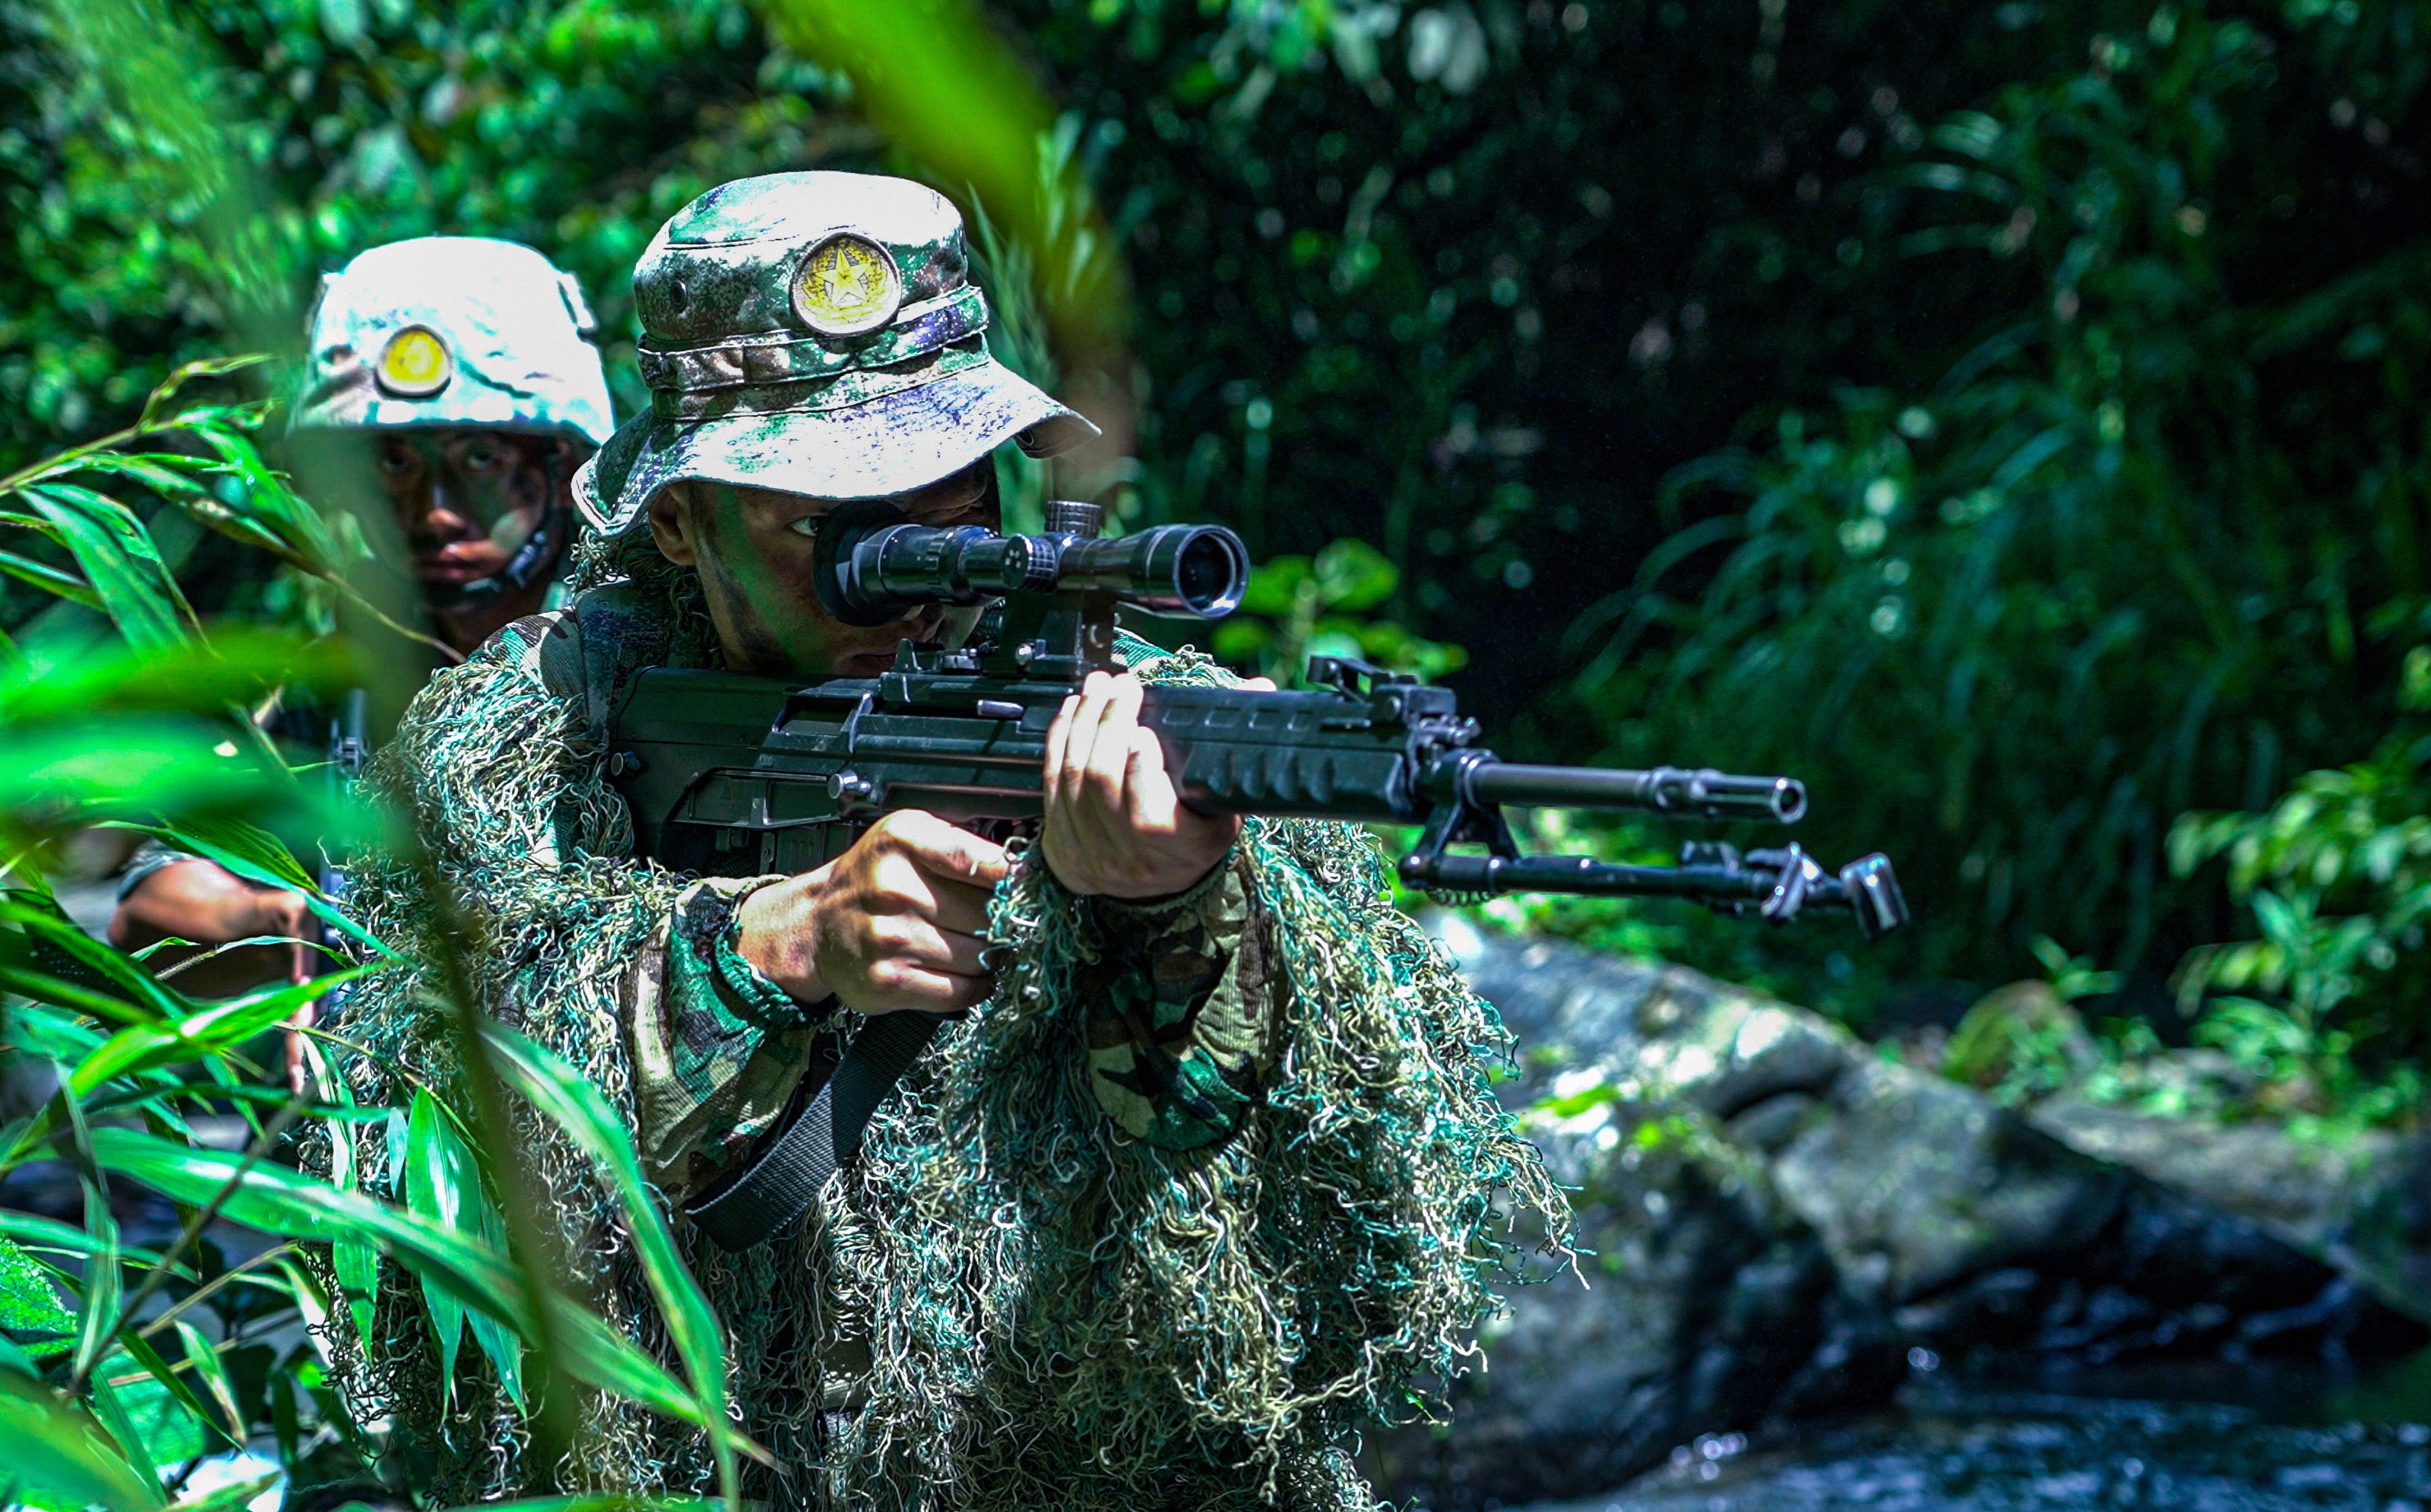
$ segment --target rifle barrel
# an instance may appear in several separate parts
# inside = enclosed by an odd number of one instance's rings
[[[1708,768],[1689,770],[1667,766],[1639,770],[1522,764],[1489,760],[1474,763],[1467,772],[1467,791],[1476,801],[1520,806],[1646,809],[1667,813],[1692,813],[1714,818],[1750,818],[1787,824],[1803,815],[1807,799],[1802,783],[1786,777],[1731,775]]]

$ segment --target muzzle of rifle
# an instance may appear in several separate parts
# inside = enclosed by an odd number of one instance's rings
[[[1638,770],[1538,765],[1506,763],[1487,757],[1456,764],[1448,775],[1468,800],[1484,805],[1537,806],[1640,810],[1717,819],[1749,819],[1786,824],[1796,823],[1805,813],[1806,796],[1802,783],[1786,777],[1727,774],[1714,769],[1685,769],[1668,766]]]
[[[1016,593],[1084,592],[1100,594],[1157,613],[1215,620],[1236,609],[1249,574],[1247,547],[1229,529],[1199,525],[1167,525],[1116,539],[1091,539],[1066,535],[1002,535],[977,526],[939,528],[912,525],[889,505],[847,504],[821,521],[814,576],[823,606],[843,623],[866,626],[889,623],[918,604],[938,603],[964,605]]]

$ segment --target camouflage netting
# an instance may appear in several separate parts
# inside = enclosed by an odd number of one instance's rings
[[[1491,1204],[1498,1191],[1566,1226],[1544,1167],[1494,1102],[1484,1067],[1507,1038],[1436,948],[1390,905],[1373,842],[1343,825],[1251,821],[1244,840],[1290,989],[1261,1109],[1231,1141],[1191,1152],[1165,1151],[1121,1134],[1092,1096],[1077,973],[1097,949],[1086,917],[1031,855],[998,892],[993,923],[1006,957],[991,1004],[944,1030],[872,1125],[861,1155],[811,1222],[741,1258],[687,1239],[689,1256],[725,1322],[743,1427],[792,1469],[788,1483],[755,1470],[748,1491],[776,1504],[920,1508],[1370,1506],[1347,1450],[1361,1424],[1409,1417],[1418,1385],[1451,1369],[1469,1331],[1492,1310],[1507,1227]],[[427,690],[371,781],[414,811],[472,936],[438,941],[410,869],[367,865],[355,884],[370,925],[416,954],[456,949],[490,1012],[582,1066],[630,1117],[621,983],[685,880],[628,858],[629,816],[607,785],[586,713],[495,646]],[[538,1481],[515,1411],[467,1348],[449,1404],[412,1283],[385,1267],[372,1358],[334,1329],[358,1404],[393,1413],[406,1462],[441,1504],[523,1491]],[[664,1341],[610,1196],[567,1144],[534,1126],[527,1138],[578,1282],[609,1318],[664,1356]],[[596,1400],[556,1478],[565,1487],[644,1492],[710,1488],[713,1481],[701,1436],[634,1408]],[[448,1032],[422,974],[374,977],[349,1005],[346,1031],[387,1060],[446,1080]],[[690,582],[645,548],[585,563],[589,582],[624,575],[659,604],[645,660],[703,665],[711,644]],[[349,1074],[367,1100],[400,1098],[373,1057],[354,1057]],[[1145,668],[1165,680],[1222,676],[1186,653]],[[386,1151],[376,1131],[360,1143],[365,1169],[381,1180]]]

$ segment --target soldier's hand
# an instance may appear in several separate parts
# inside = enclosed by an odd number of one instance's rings
[[[1041,839],[1046,861],[1056,878],[1074,894],[1136,899],[1169,896],[1190,888],[1223,860],[1238,837],[1242,822],[1236,815],[1203,816],[1182,807],[1153,733],[1138,726],[1143,686],[1132,674],[1091,673],[1080,693],[1066,699],[1048,733],[1044,773],[1045,802]],[[1273,682],[1258,678],[1246,685],[1271,691]]]
[[[802,1002],[815,1002],[832,993],[847,1007],[868,1016],[908,1010],[940,1013],[959,1011],[984,1000],[992,984],[980,964],[990,892],[1009,867],[1002,848],[923,811],[888,813],[833,863],[751,893],[738,911],[738,949],[745,958]]]

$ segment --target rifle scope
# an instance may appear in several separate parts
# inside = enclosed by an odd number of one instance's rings
[[[875,500],[845,504],[820,521],[813,577],[822,606],[846,625],[873,626],[893,621],[913,606],[932,602],[964,605],[1014,593],[1099,593],[1156,613],[1216,620],[1236,609],[1249,575],[1247,548],[1236,535],[1222,527],[1180,524],[1159,527],[1117,539],[1096,539],[1068,534],[1002,535],[977,526],[940,528],[913,525],[893,506]]]

